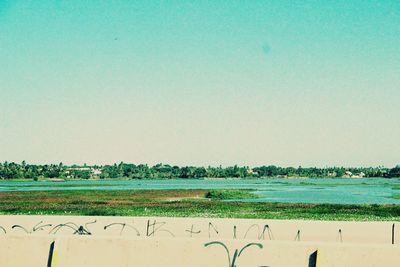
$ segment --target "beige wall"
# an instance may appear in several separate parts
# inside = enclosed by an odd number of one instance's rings
[[[82,225],[81,234],[90,233],[94,236],[105,237],[121,236],[126,237],[191,238],[212,238],[262,240],[270,240],[291,241],[298,240],[298,231],[300,231],[300,241],[319,241],[328,242],[392,244],[392,225],[395,224],[395,242],[400,244],[400,223],[388,222],[359,222],[325,221],[277,220],[231,219],[196,218],[114,217],[57,216],[0,216],[0,225],[9,235],[29,235],[73,235]],[[0,229],[0,235],[4,234],[4,230]]]
[[[382,266],[388,267],[400,266],[400,243],[396,236],[397,245],[391,245],[391,232],[392,222],[333,222],[311,221],[257,220],[189,218],[104,217],[62,216],[0,216],[0,266],[9,267],[41,267],[45,266],[52,267],[125,267],[136,266],[217,267],[235,267],[318,266],[347,266],[351,267]],[[50,248],[54,241],[54,251],[50,254]],[[49,254],[54,260],[48,265]],[[318,255],[315,265],[312,256]],[[398,227],[396,222],[396,235],[399,235]],[[300,238],[295,238],[300,229]],[[340,238],[339,229],[343,232]]]
[[[186,239],[178,238],[170,239],[166,238],[158,239],[139,238],[81,237],[77,237],[21,236],[1,236],[0,241],[0,266],[25,267],[40,267],[47,266],[50,244],[55,240],[55,248],[54,252],[56,256],[52,263],[51,267],[134,267],[146,266],[203,267],[230,267],[228,259],[228,253],[221,244],[205,245],[212,241],[205,239]],[[400,258],[400,247],[396,245],[378,245],[346,244],[315,242],[259,241],[254,245],[247,247],[235,261],[237,267],[281,266],[286,267],[316,266],[310,264],[310,255],[318,249],[318,266],[349,266],[354,267],[381,266],[390,267],[399,266]],[[225,244],[229,252],[231,263],[234,259],[235,250],[239,250],[253,242],[242,240],[212,239]]]

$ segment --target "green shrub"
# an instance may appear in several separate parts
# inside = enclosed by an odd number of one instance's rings
[[[248,199],[257,198],[257,196],[253,194],[254,190],[244,189],[240,190],[240,189],[233,190],[229,189],[210,189],[205,195],[205,197],[210,199],[217,200],[229,200],[244,199]]]

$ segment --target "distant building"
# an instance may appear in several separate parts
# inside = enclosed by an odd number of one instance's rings
[[[352,172],[348,171],[347,170],[343,176],[345,178],[362,178],[366,176],[364,172],[356,173],[358,174],[353,174]]]
[[[353,173],[349,171],[346,171],[344,175],[342,176],[345,178],[351,178],[353,175]]]
[[[101,175],[102,172],[101,169],[93,169],[92,172],[93,176],[97,176]]]
[[[90,173],[90,177],[98,177],[100,176],[102,172],[100,168],[86,167],[71,167],[66,170],[65,173],[67,176],[67,178],[75,178],[74,172],[88,172]]]
[[[361,178],[365,177],[365,173],[361,172],[360,173],[352,175],[351,178]]]

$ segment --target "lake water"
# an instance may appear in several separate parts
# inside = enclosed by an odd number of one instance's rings
[[[54,182],[49,181],[37,182],[32,181],[26,182],[0,182],[0,191],[8,191],[61,190],[130,190],[134,189],[138,190],[155,189],[255,189],[259,198],[246,200],[247,201],[277,202],[296,203],[326,203],[349,204],[361,204],[365,203],[370,204],[400,204],[400,199],[395,199],[391,197],[395,194],[400,194],[400,179],[380,179],[376,178],[354,179],[349,179],[340,178],[336,179],[298,179],[294,180],[284,179],[248,180],[185,180],[181,179],[177,180],[129,180],[123,181],[119,180],[93,181],[76,181]]]

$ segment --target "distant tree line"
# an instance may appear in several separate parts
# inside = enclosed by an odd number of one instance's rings
[[[22,163],[6,162],[0,164],[0,179],[4,180],[13,179],[32,179],[37,180],[41,178],[60,178],[83,179],[96,178],[105,179],[120,178],[143,179],[170,179],[175,178],[190,179],[213,178],[255,178],[278,177],[363,177],[374,177],[391,178],[400,177],[400,165],[393,168],[377,167],[347,168],[341,167],[312,168],[294,167],[261,166],[252,168],[244,166],[214,167],[210,166],[206,167],[184,166],[186,167],[173,166],[166,164],[159,164],[152,166],[145,164],[139,164],[139,165],[123,163],[109,165],[97,166],[77,165],[67,166],[61,163],[40,165],[28,164],[24,161]]]

